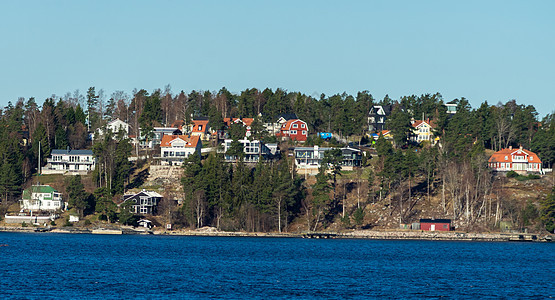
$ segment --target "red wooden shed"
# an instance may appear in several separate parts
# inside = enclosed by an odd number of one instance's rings
[[[451,229],[451,220],[449,219],[437,219],[431,218],[433,219],[420,219],[420,229],[424,231],[450,231]]]

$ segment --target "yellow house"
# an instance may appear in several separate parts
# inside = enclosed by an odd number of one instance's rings
[[[434,140],[433,128],[435,127],[429,119],[425,120],[416,120],[412,121],[412,125],[413,135],[410,137],[411,141],[421,143],[421,142],[426,141],[433,142]]]

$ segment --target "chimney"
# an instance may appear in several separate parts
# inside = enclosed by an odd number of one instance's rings
[[[521,144],[520,146],[520,150],[523,150],[523,148]]]
[[[512,150],[512,146],[509,146],[509,150]]]

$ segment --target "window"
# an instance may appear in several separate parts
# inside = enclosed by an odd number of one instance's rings
[[[293,124],[292,127],[294,128],[298,128],[298,124]]]
[[[202,125],[198,125],[198,131],[202,131]]]
[[[305,124],[301,124],[301,128],[305,128]]]
[[[302,131],[302,135],[307,135],[307,131]]]
[[[297,133],[297,131],[295,130],[290,130],[290,134],[292,135],[296,135]]]

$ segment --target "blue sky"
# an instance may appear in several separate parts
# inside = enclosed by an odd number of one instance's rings
[[[516,99],[518,103],[534,105],[541,117],[555,110],[555,94],[551,89],[555,82],[555,1],[319,1],[3,1],[0,6],[0,107],[21,97],[36,97],[39,102],[54,94],[60,96],[78,89],[84,94],[90,85],[103,90],[108,96],[117,89],[130,93],[134,88],[151,90],[170,84],[173,92],[197,90],[217,91],[224,86],[234,93],[248,88],[281,88],[313,95],[343,93],[353,94],[366,89],[378,100],[387,94],[394,99],[407,95],[440,92],[446,101],[461,97],[467,98],[474,108],[486,100],[491,104]]]

